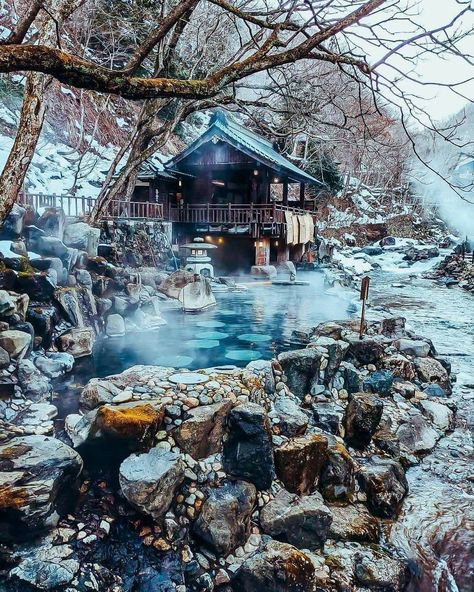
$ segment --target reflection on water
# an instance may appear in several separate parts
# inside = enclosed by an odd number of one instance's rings
[[[323,273],[314,272],[297,274],[310,282],[310,286],[273,286],[266,283],[253,282],[247,291],[216,294],[217,306],[198,315],[184,314],[179,310],[162,311],[168,325],[154,332],[130,334],[122,338],[106,339],[97,344],[94,354],[95,367],[94,376],[103,376],[121,371],[135,364],[169,365],[193,369],[232,363],[243,366],[254,359],[268,359],[289,347],[289,340],[294,330],[309,328],[325,320],[349,318],[348,306],[352,295],[343,289],[326,288]]]

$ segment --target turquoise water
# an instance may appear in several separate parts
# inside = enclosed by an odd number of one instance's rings
[[[194,369],[211,366],[232,364],[244,366],[251,360],[270,358],[289,347],[291,334],[295,330],[307,329],[325,320],[349,318],[348,310],[352,294],[342,288],[328,288],[324,282],[324,274],[320,272],[298,273],[298,279],[305,279],[311,283],[306,286],[273,286],[263,282],[247,280],[249,287],[245,292],[216,293],[217,306],[200,314],[185,314],[179,310],[167,310],[165,305],[162,313],[168,324],[153,332],[128,333],[124,338],[105,339],[98,343],[94,351],[95,377],[120,372],[135,364],[164,365]]]

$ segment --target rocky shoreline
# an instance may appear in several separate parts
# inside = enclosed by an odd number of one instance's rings
[[[426,277],[443,282],[447,286],[458,286],[469,292],[474,293],[474,259],[471,253],[467,253],[464,258],[460,253],[454,252],[447,256],[437,265],[435,269],[427,274]]]
[[[297,337],[306,347],[281,354],[275,361],[250,363],[246,368],[224,367],[194,371],[148,366],[134,367],[119,375],[91,380],[81,393],[78,413],[67,416],[64,431],[53,428],[55,409],[47,392],[32,397],[16,384],[14,398],[1,402],[8,411],[0,447],[2,568],[3,590],[97,590],[296,591],[403,590],[411,578],[416,578],[416,568],[383,543],[407,492],[405,470],[419,462],[452,427],[456,409],[449,399],[451,385],[449,364],[437,358],[433,344],[407,330],[403,318],[391,318],[369,324],[367,335],[360,341],[354,321],[325,323]]]

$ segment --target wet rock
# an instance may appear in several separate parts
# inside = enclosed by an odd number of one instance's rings
[[[161,427],[164,417],[164,409],[158,404],[135,402],[126,402],[114,405],[105,404],[83,416],[70,431],[70,436],[76,447],[84,442],[99,439],[106,439],[125,444],[132,450],[141,450],[151,445],[157,432]]]
[[[275,417],[279,419],[279,423],[278,424],[282,434],[288,437],[296,436],[305,433],[308,423],[308,417],[301,409],[294,400],[288,397],[279,396],[274,403],[272,412],[269,415],[270,418]]]
[[[0,239],[16,239],[22,234],[25,214],[26,210],[18,204],[14,204],[10,212],[6,218],[3,222],[0,231]]]
[[[355,463],[346,448],[341,444],[337,442],[331,444],[327,450],[325,462],[322,468],[320,477],[319,488],[325,500],[332,502],[345,502],[350,500],[354,494],[355,488]]]
[[[329,538],[340,541],[354,541],[375,543],[379,541],[380,533],[380,524],[379,520],[371,515],[363,504],[357,503],[344,506],[330,506],[330,510],[333,518],[329,531]]]
[[[173,436],[183,452],[189,454],[196,459],[200,459],[222,451],[222,439],[227,415],[232,407],[232,402],[227,400],[210,405],[204,405],[188,411],[188,418],[173,432]]]
[[[449,395],[452,389],[447,370],[444,367],[439,361],[433,358],[417,358],[415,361],[415,366],[419,377],[423,382],[439,384]]]
[[[47,397],[50,393],[52,388],[49,379],[42,373],[36,367],[31,360],[27,359],[19,361],[17,369],[19,384],[24,394],[29,398],[35,400],[41,400]]]
[[[329,382],[334,376],[339,368],[341,363],[343,360],[349,346],[347,342],[340,340],[336,340],[330,337],[324,336],[319,336],[313,342],[315,345],[324,347],[328,353],[328,363],[325,369],[325,383]]]
[[[322,546],[327,538],[332,519],[331,513],[325,504],[320,493],[316,492],[306,496],[299,497],[282,489],[262,510],[260,516],[261,525],[264,532],[276,538],[281,538],[299,548],[307,548],[314,549]]]
[[[233,591],[258,592],[313,592],[315,568],[312,562],[308,556],[291,545],[270,540],[263,548],[244,561],[231,580]]]
[[[57,439],[43,436],[24,436],[15,438],[0,446],[0,540],[6,541],[29,537],[36,532],[56,525],[60,516],[64,514],[73,500],[75,489],[75,481],[82,469],[82,458],[71,448]]]
[[[259,278],[267,279],[271,279],[276,277],[278,273],[276,267],[272,265],[252,265],[250,274]]]
[[[380,370],[372,373],[363,381],[363,391],[373,393],[385,396],[390,394],[394,379],[393,373],[388,370]]]
[[[414,357],[426,357],[430,354],[431,347],[430,343],[421,340],[401,339],[394,343],[395,347],[402,353],[410,355]]]
[[[350,342],[350,346],[347,354],[349,358],[356,360],[360,365],[376,364],[383,356],[384,350],[383,343],[379,340],[365,337],[361,340],[357,337],[353,337]]]
[[[71,583],[80,567],[80,563],[73,555],[73,549],[68,545],[45,546],[38,548],[33,548],[21,563],[10,572],[10,578],[24,582],[41,590],[53,590]]]
[[[410,247],[405,253],[404,260],[412,262],[433,258],[439,256],[439,249],[436,247],[428,247],[424,248]]]
[[[183,311],[192,312],[204,310],[216,304],[216,299],[211,289],[210,282],[205,278],[199,275],[199,278],[194,278],[192,282],[185,285],[180,291],[178,295],[178,300],[183,304]]]
[[[43,355],[39,354],[35,356],[34,361],[35,366],[45,375],[51,378],[56,378],[66,373],[71,371],[74,365],[74,357],[68,353],[47,352],[47,353]]]
[[[454,412],[447,406],[437,402],[428,400],[421,400],[420,405],[424,415],[428,417],[433,424],[439,429],[444,431],[452,428],[454,421]]]
[[[383,359],[383,366],[387,369],[392,373],[394,377],[404,380],[412,380],[416,377],[415,364],[402,354],[394,354]]]
[[[11,294],[4,290],[0,290],[0,317],[9,317],[17,312],[14,299]]]
[[[354,573],[356,582],[362,586],[367,587],[371,590],[383,590],[387,592],[401,592],[406,589],[409,579],[409,572],[406,565],[400,560],[375,549],[364,548],[364,550],[354,554]]]
[[[88,328],[74,328],[59,336],[57,341],[58,347],[61,352],[66,352],[70,354],[75,358],[79,358],[91,355],[92,353],[94,341],[94,337],[92,329]]]
[[[10,356],[8,352],[2,347],[0,347],[0,369],[3,369],[8,367],[10,363]]]
[[[288,379],[288,386],[295,395],[301,398],[310,393],[312,384],[318,381],[322,354],[322,349],[315,347],[311,347],[306,349],[284,352],[278,356],[278,360],[282,367]]]
[[[332,403],[318,403],[313,406],[313,415],[314,425],[324,431],[335,435],[339,435],[340,428],[340,424],[343,414],[342,408]]]
[[[85,251],[89,256],[93,257],[97,256],[97,252],[100,235],[100,229],[92,227],[83,222],[77,222],[66,226],[64,234],[64,242],[67,246],[72,247],[81,251]]]
[[[13,379],[7,376],[2,376],[4,377],[0,377],[0,400],[3,399],[3,400],[12,398],[15,394],[15,387],[16,383]],[[0,411],[4,411],[1,408]]]
[[[376,516],[383,518],[392,518],[396,517],[404,497],[408,491],[408,485],[403,468],[398,462],[391,460],[378,457],[373,457],[368,463],[361,467],[357,477],[361,487],[365,492],[367,496],[367,504],[370,511]]]
[[[18,292],[26,294],[35,302],[49,302],[54,294],[54,290],[57,285],[57,277],[45,272],[39,273],[21,272],[16,275],[15,290]]]
[[[352,447],[361,449],[368,445],[379,424],[383,411],[383,404],[381,400],[373,395],[361,393],[354,395],[345,410],[343,418],[343,423],[345,431],[345,439]]]
[[[114,337],[123,336],[125,333],[125,323],[123,317],[119,314],[112,314],[107,317],[106,326],[106,334],[110,337]]]
[[[0,345],[13,359],[22,358],[27,352],[31,346],[32,342],[31,334],[16,330],[8,330],[6,331],[0,332]]]
[[[383,319],[380,323],[380,333],[388,337],[397,337],[401,336],[405,334],[406,318],[394,316]]]
[[[11,290],[15,287],[17,280],[17,274],[11,269],[9,269],[2,265],[3,269],[0,269],[0,289],[7,290]],[[4,263],[3,262],[0,258],[0,262]]]
[[[252,403],[246,403],[231,410],[228,417],[229,435],[224,445],[223,456],[223,462],[225,471],[234,477],[252,482],[259,489],[265,489],[269,488],[274,477],[274,463],[269,422],[265,410],[259,405]]]
[[[288,491],[303,495],[312,491],[316,488],[321,470],[326,458],[326,453],[328,446],[327,438],[319,434],[309,434],[293,438],[286,442],[281,446],[275,449],[275,465],[278,478],[283,482]]]
[[[122,392],[118,387],[114,385],[112,381],[106,379],[92,378],[87,384],[82,391],[80,397],[80,406],[86,409],[93,409],[105,403],[111,403],[115,397]]]
[[[429,384],[423,389],[423,393],[431,397],[440,397],[442,398],[447,396],[446,392],[440,385],[436,384]]]
[[[352,364],[348,362],[342,362],[340,369],[344,377],[344,385],[349,394],[357,393],[362,391],[363,380],[363,376],[361,372]]]
[[[43,230],[46,236],[51,236],[63,240],[64,230],[66,223],[66,217],[64,211],[60,208],[51,207],[45,209],[37,222],[37,226]]]
[[[172,452],[163,451],[158,448],[152,448],[149,452],[141,454],[133,454],[122,462],[119,473],[119,480],[122,493],[129,503],[144,513],[151,516],[155,520],[160,520],[164,515],[170,506],[175,492],[184,479],[184,463],[180,455]]]
[[[248,537],[250,530],[250,519],[256,500],[256,489],[254,485],[243,481],[236,481],[226,483],[218,487],[209,489],[207,499],[203,504],[200,514],[193,527],[193,534],[202,541],[214,551],[225,556],[232,552],[239,546],[244,544]]]
[[[170,298],[177,299],[182,288],[186,285],[194,281],[194,274],[183,270],[180,270],[173,273],[164,279],[159,285],[158,290]]]
[[[398,439],[402,447],[411,454],[421,453],[430,451],[436,444],[440,436],[420,414],[416,414],[411,416],[408,421],[401,424],[396,433]]]
[[[42,341],[42,345],[45,349],[49,349],[52,344],[55,326],[59,321],[59,316],[55,307],[48,305],[30,305],[28,309],[26,317],[27,321],[33,326],[36,336],[41,337]]]

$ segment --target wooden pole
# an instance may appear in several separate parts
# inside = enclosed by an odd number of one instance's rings
[[[360,298],[362,301],[362,308],[360,326],[359,334],[359,338],[362,339],[365,332],[366,325],[365,321],[365,317],[366,301],[368,297],[369,291],[370,279],[369,275],[362,278],[360,294]]]

